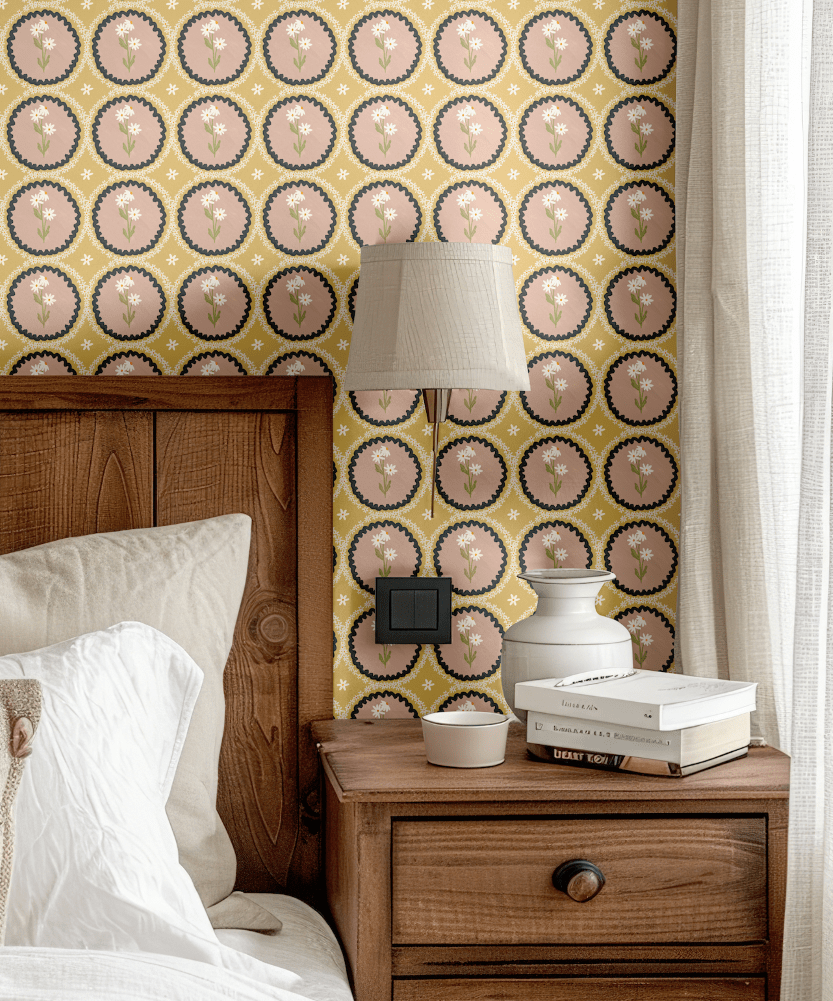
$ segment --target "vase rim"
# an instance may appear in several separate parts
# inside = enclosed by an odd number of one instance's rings
[[[518,574],[518,578],[531,582],[554,582],[606,581],[615,580],[615,574],[605,569],[583,568],[546,568],[528,570]]]

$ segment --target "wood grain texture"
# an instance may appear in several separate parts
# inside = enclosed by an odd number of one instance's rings
[[[395,980],[393,987],[393,1001],[602,1001],[720,1001],[766,1001],[764,978],[746,979],[708,978],[699,979],[657,978],[601,978],[590,980],[546,980],[519,979],[503,980],[485,979]]]

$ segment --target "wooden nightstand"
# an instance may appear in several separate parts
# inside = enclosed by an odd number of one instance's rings
[[[326,779],[325,826],[327,894],[330,908],[351,966],[357,1001],[593,1001],[778,1001],[785,889],[789,762],[786,756],[770,748],[752,750],[748,757],[683,779],[653,778],[600,772],[527,760],[524,727],[511,725],[506,763],[493,769],[449,770],[426,763],[419,721],[336,721],[313,724]],[[588,859],[603,871],[607,883],[595,898],[580,904],[552,886],[552,873],[563,861]]]

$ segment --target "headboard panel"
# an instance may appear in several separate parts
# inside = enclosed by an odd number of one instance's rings
[[[313,902],[319,899],[320,846],[317,765],[308,722],[332,716],[331,597],[332,383],[326,378],[10,377],[0,379],[0,554],[70,536],[188,521],[244,511],[254,519],[249,574],[226,673],[226,729],[221,755],[218,806],[239,858],[237,888],[256,891],[283,889]]]

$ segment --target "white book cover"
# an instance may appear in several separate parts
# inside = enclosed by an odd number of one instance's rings
[[[595,720],[656,730],[672,730],[712,722],[755,710],[756,683],[736,682],[643,670],[636,670],[627,676],[601,680],[548,679],[518,683],[515,687],[515,706],[525,710]]]

